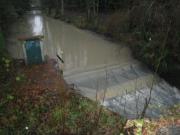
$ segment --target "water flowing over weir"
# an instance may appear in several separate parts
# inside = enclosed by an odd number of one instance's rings
[[[145,103],[145,98],[149,97],[150,93],[150,89],[153,82],[152,99],[150,105],[145,116],[156,117],[163,113],[163,109],[172,105],[180,102],[180,96],[179,91],[175,88],[166,83],[166,82],[150,71],[142,64],[137,61],[132,57],[129,49],[125,46],[113,43],[94,33],[87,31],[81,30],[63,22],[49,18],[46,18],[45,20],[47,44],[49,49],[47,54],[53,58],[58,50],[64,51],[62,57],[65,62],[64,69],[64,77],[68,84],[74,84],[76,88],[80,90],[81,94],[93,100],[97,99],[101,101],[103,105],[114,111],[119,113],[130,118],[134,118],[138,116],[142,111]],[[102,101],[104,97],[104,103]]]
[[[74,84],[81,93],[83,95],[93,100],[99,99],[102,103],[102,104],[112,110],[130,118],[135,118],[142,112],[145,101],[145,98],[149,97],[151,87],[153,88],[152,93],[152,99],[146,114],[146,116],[153,117],[159,117],[167,107],[180,103],[180,95],[179,90],[171,86],[149,70],[141,63],[132,58],[130,50],[126,46],[117,44],[106,40],[105,38],[91,32],[79,29],[73,26],[57,20],[44,16],[38,11],[32,11],[22,20],[18,23],[16,25],[11,35],[8,48],[14,58],[21,58],[21,51],[15,54],[14,49],[19,50],[20,48],[15,41],[16,36],[24,33],[19,31],[25,31],[35,35],[38,33],[44,33],[43,43],[44,42],[43,50],[44,48],[44,54],[50,56],[48,57],[57,59],[56,54],[61,52],[62,56],[61,56],[64,61],[64,77],[68,84]],[[26,29],[30,25],[30,29],[26,30]]]

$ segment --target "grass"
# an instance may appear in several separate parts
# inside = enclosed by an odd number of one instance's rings
[[[22,66],[18,67],[13,71],[14,76],[11,76],[10,81],[5,85],[1,85],[0,106],[0,134],[5,135],[15,135],[13,134],[22,135],[57,135],[61,134],[68,135],[84,135],[88,134],[101,135],[107,134],[108,135],[118,135],[123,131],[123,127],[126,121],[126,120],[118,115],[111,112],[103,108],[100,115],[101,107],[99,103],[91,101],[88,99],[81,96],[69,88],[67,86],[62,78],[57,73],[53,68],[53,62],[29,67]]]

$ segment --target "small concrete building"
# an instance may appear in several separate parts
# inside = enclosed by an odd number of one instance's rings
[[[9,29],[9,37],[7,40],[7,47],[8,51],[13,58],[15,59],[19,59],[24,60],[27,65],[35,64],[39,64],[44,62],[45,61],[44,56],[45,56],[44,31],[44,26],[43,15],[42,15],[40,10],[31,10],[33,11],[29,11],[21,18],[12,23],[12,24]]]

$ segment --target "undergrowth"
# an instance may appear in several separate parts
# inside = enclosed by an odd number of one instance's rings
[[[1,80],[1,84],[4,83],[2,88],[2,84],[1,86],[0,105],[0,134],[5,135],[57,135],[61,134],[68,135],[83,135],[87,134],[102,135],[106,134],[113,135],[118,135],[124,132],[123,127],[127,121],[125,119],[103,108],[100,114],[101,108],[100,104],[93,102],[88,99],[81,96],[73,92],[66,88],[64,84],[60,83],[57,84],[57,89],[53,90],[41,84],[42,80],[33,80],[29,74],[27,70],[32,69],[33,72],[30,72],[30,74],[39,74],[34,69],[38,70],[38,66],[32,67],[27,67],[22,70],[16,69],[17,67],[12,67],[12,69],[6,67],[10,67],[5,64],[12,62],[13,61],[3,57],[1,63],[2,61],[5,65],[1,68],[5,68],[4,72],[7,73],[7,69],[11,70],[6,74],[9,80]],[[51,77],[48,78],[51,80]]]

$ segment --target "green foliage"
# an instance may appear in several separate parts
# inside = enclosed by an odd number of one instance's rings
[[[0,15],[0,34],[3,31],[5,34],[7,30],[7,26],[12,22],[12,20],[16,19],[16,18],[24,13],[29,9],[30,5],[30,0],[1,0],[0,3],[0,12],[1,10]]]
[[[129,31],[129,18],[128,13],[124,12],[118,12],[120,11],[116,12],[107,17],[107,22],[106,20],[105,25],[107,29],[107,33],[111,35],[113,38],[120,39],[123,32],[124,33],[125,33]]]
[[[3,51],[5,47],[5,43],[3,34],[4,33],[0,32],[0,52],[2,52]]]
[[[167,115],[168,116],[173,116],[175,118],[179,118],[180,116],[180,112],[179,114],[180,108],[180,104],[177,104],[167,109],[166,107],[165,112]]]
[[[87,26],[87,19],[86,18],[82,16],[77,16],[79,17],[76,17],[73,23],[78,27],[81,28],[86,28]]]
[[[55,108],[52,112],[52,114],[53,120],[57,122],[57,123],[61,123],[63,121],[64,113],[64,109],[59,107]]]
[[[75,111],[69,111],[66,123],[68,127],[72,130],[76,130],[78,127],[78,122],[80,122],[82,117],[81,114],[82,116],[81,112]]]
[[[26,77],[24,74],[18,74],[18,76],[17,74],[15,78],[16,82],[20,82],[21,83],[25,81],[26,81],[27,78]]]
[[[140,120],[135,120],[134,122],[136,127],[137,127],[136,133],[134,134],[138,135],[142,135],[142,129],[144,122],[144,120],[142,119],[138,119]]]
[[[67,102],[62,103],[58,95],[55,95],[58,97],[54,97],[54,94],[49,94],[45,93],[39,97],[34,99],[30,96],[22,96],[20,92],[13,88],[13,84],[8,86],[12,89],[9,93],[3,92],[2,97],[0,101],[0,133],[5,134],[17,134],[21,135],[32,134],[46,135],[53,134],[60,134],[67,131],[71,134],[88,134],[93,132],[97,132],[98,134],[104,134],[99,131],[105,130],[111,128],[115,130],[114,132],[118,133],[123,130],[118,129],[117,126],[118,125],[122,128],[121,118],[115,116],[104,110],[103,110],[99,117],[100,117],[100,123],[96,126],[97,117],[99,113],[99,108],[97,104],[85,98],[78,96],[74,95],[70,96]],[[56,98],[55,102],[52,98]],[[23,83],[17,85],[23,85]]]
[[[102,112],[102,114],[100,116],[100,122],[104,124],[103,125],[111,126],[115,126],[117,121],[116,120],[114,117],[110,117],[112,116],[106,113]]]
[[[11,79],[13,67],[12,60],[8,55],[6,52],[2,52],[0,55],[0,84],[2,85],[8,83],[9,79]]]

